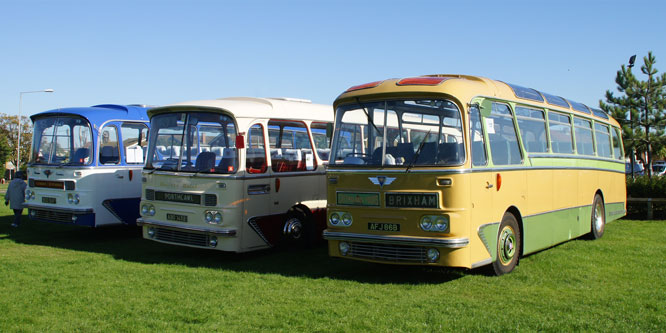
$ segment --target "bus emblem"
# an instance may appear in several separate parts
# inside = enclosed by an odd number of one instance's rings
[[[369,177],[369,179],[372,183],[376,185],[380,185],[380,188],[383,188],[384,185],[389,185],[397,178],[393,177],[378,176],[376,177]]]

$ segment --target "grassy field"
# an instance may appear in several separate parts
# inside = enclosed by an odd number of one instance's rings
[[[488,276],[479,271],[392,266],[329,259],[324,246],[305,251],[287,250],[234,254],[169,246],[141,239],[138,230],[121,227],[95,230],[27,221],[18,229],[10,228],[10,210],[2,206],[0,213],[0,332],[25,331],[297,331],[497,331],[517,330],[544,331],[666,331],[666,221],[618,221],[610,223],[603,238],[597,241],[576,240],[524,258],[513,273],[500,277]]]

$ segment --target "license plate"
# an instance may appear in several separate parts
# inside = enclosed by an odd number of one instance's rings
[[[42,197],[42,203],[55,204],[56,202],[56,198],[50,197]]]
[[[372,223],[368,223],[368,230],[375,231],[382,231],[399,232],[400,230],[400,224],[388,223],[376,223],[370,222]]]
[[[167,216],[167,220],[170,220],[180,222],[186,222],[188,221],[188,217],[186,215],[170,214],[168,212]]]

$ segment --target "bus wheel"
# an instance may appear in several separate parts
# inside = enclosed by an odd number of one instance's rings
[[[286,242],[296,245],[306,245],[310,244],[312,231],[313,227],[311,222],[307,217],[307,215],[300,210],[296,209],[291,209],[287,215],[287,217],[283,226],[283,235]]]
[[[505,213],[502,219],[499,230],[497,242],[497,257],[493,264],[494,273],[499,276],[511,272],[517,264],[520,253],[521,244],[520,241],[521,240],[519,227],[516,219],[514,215],[510,213]]]
[[[604,233],[606,220],[605,217],[605,210],[603,200],[599,194],[596,194],[593,203],[593,207],[591,217],[591,231],[589,235],[591,239],[598,239],[602,237]]]

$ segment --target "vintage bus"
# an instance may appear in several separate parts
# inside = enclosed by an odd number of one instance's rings
[[[148,156],[142,177],[143,184],[141,214],[138,224],[143,226],[143,238],[170,244],[235,252],[245,252],[289,243],[310,244],[319,238],[325,226],[326,189],[325,168],[330,151],[330,129],[327,137],[327,127],[332,127],[333,111],[330,106],[314,104],[306,100],[286,98],[261,98],[236,97],[180,103],[150,110],[151,128]]]
[[[528,88],[480,77],[457,75],[430,75],[421,77],[385,80],[351,87],[335,100],[335,129],[327,174],[328,196],[327,228],[324,232],[331,256],[383,263],[446,266],[473,268],[491,264],[497,275],[512,271],[522,256],[583,235],[598,238],[603,235],[606,222],[624,216],[626,197],[623,148],[619,124],[604,112],[567,99]]]
[[[107,104],[88,107],[55,109],[33,115],[33,140],[31,156],[27,171],[28,179],[25,204],[30,219],[35,220],[95,227],[122,224],[135,225],[138,216],[141,187],[141,174],[148,141],[149,124],[145,105],[111,105]]]

